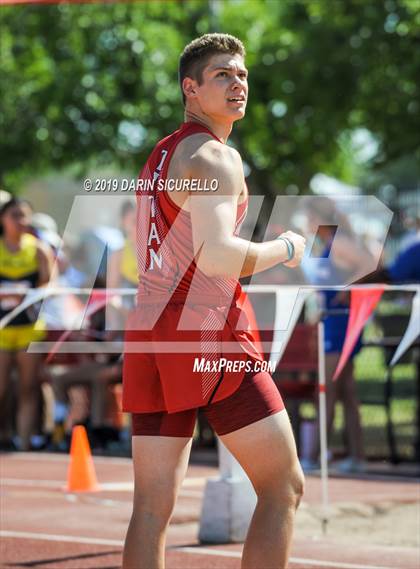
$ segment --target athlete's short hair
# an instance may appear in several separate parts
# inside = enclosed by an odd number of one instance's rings
[[[196,38],[185,47],[180,57],[178,74],[182,95],[184,105],[186,98],[182,89],[182,83],[185,77],[190,77],[195,80],[201,85],[203,79],[202,75],[204,69],[213,55],[220,54],[230,54],[234,55],[238,54],[243,57],[246,55],[245,48],[242,42],[234,36],[228,34],[218,33],[209,33]]]

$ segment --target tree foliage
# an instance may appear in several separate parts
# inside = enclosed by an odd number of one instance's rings
[[[196,1],[93,4],[26,5],[2,7],[0,14],[1,77],[0,138],[0,173],[7,189],[26,176],[76,163],[85,166],[114,163],[135,175],[156,141],[176,128],[184,117],[176,73],[178,58],[184,45],[199,34],[211,31],[231,32],[241,38],[247,47],[250,76],[250,97],[246,119],[233,130],[232,143],[237,146],[250,169],[249,184],[252,189],[274,195],[283,191],[305,191],[311,177],[320,170],[353,182],[358,172],[352,134],[363,127],[378,144],[378,152],[369,166],[377,167],[409,155],[419,161],[420,103],[420,0],[296,0],[292,1],[222,0],[215,2]]]

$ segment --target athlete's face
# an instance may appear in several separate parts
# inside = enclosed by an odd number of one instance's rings
[[[196,92],[196,100],[203,112],[210,117],[231,122],[241,119],[245,114],[248,92],[248,84],[247,79],[248,73],[245,67],[243,58],[239,55],[223,54],[218,54],[211,57],[207,65],[203,71],[202,82],[201,86],[196,83],[195,94]]]

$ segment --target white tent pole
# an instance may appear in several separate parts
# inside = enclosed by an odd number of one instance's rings
[[[322,491],[322,530],[324,535],[327,533],[329,501],[328,490],[328,459],[327,436],[326,396],[325,358],[324,345],[324,324],[321,319],[318,324],[318,363],[319,385],[319,422],[320,444],[321,477]]]

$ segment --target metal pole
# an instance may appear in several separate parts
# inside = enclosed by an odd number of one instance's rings
[[[321,477],[322,491],[322,533],[326,535],[329,515],[328,478],[328,457],[327,434],[326,392],[325,362],[324,341],[324,324],[321,319],[318,324],[318,362],[319,384],[319,422],[320,444]]]

